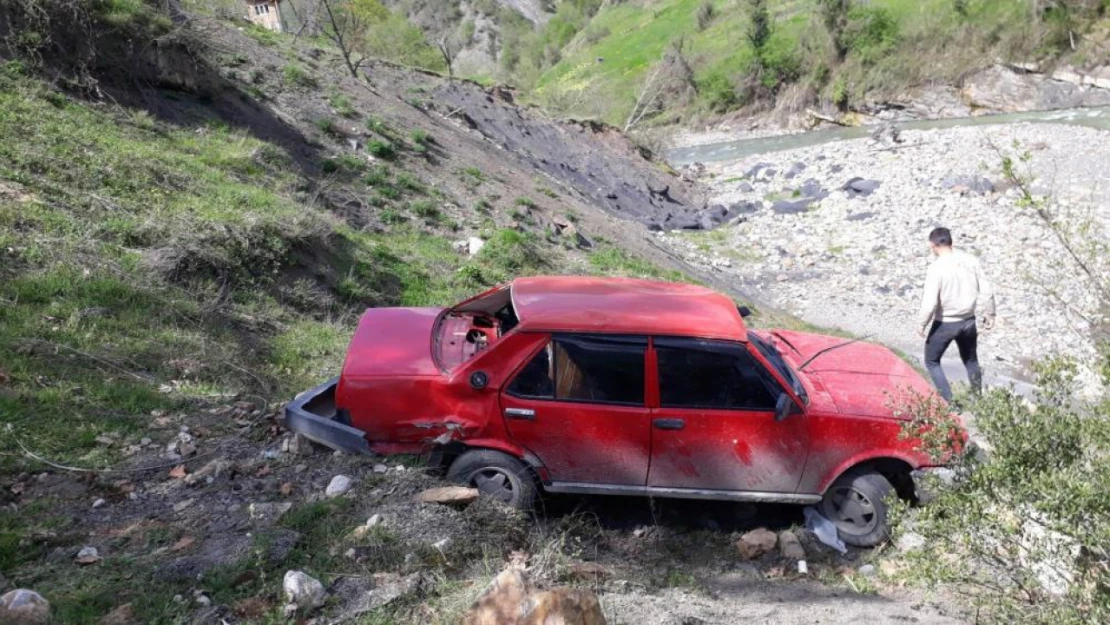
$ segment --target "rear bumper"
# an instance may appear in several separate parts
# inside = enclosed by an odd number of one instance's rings
[[[362,455],[371,453],[368,442],[364,432],[339,421],[340,415],[335,406],[335,394],[338,378],[333,378],[326,383],[301,393],[286,405],[281,423],[286,429],[299,434],[314,442],[346,453]]]

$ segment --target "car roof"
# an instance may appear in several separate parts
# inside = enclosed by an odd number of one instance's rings
[[[743,341],[747,340],[746,328],[735,303],[728,297],[711,289],[695,285],[624,278],[562,276],[520,278],[511,283],[512,302],[522,331],[572,332],[694,337]]]

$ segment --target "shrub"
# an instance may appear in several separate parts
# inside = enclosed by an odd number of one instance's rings
[[[393,160],[396,156],[396,152],[393,146],[393,144],[388,141],[378,140],[372,140],[367,145],[367,149],[370,154],[378,158],[386,160]]]
[[[356,116],[356,113],[349,97],[342,94],[333,93],[329,101],[330,104],[337,114],[343,117],[351,118]]]
[[[388,184],[390,179],[390,172],[388,167],[383,165],[378,165],[371,168],[363,180],[367,185],[374,186],[378,186]]]
[[[410,138],[416,147],[426,149],[431,140],[429,133],[423,129],[415,128],[410,133]]]
[[[533,208],[536,207],[535,202],[531,199],[527,197],[519,197],[514,200],[515,205],[522,206],[529,208]]]
[[[834,104],[842,111],[848,108],[850,96],[847,80],[842,76],[838,76],[832,87],[831,94],[831,98]]]
[[[294,64],[288,64],[283,69],[283,79],[286,84],[290,86],[304,88],[312,88],[316,87],[316,81],[302,68],[298,65]]]
[[[695,16],[698,30],[704,30],[710,25],[717,15],[715,8],[710,0],[703,0],[696,10]]]
[[[441,213],[433,200],[421,200],[410,203],[410,210],[416,215],[430,222],[435,221],[440,221]]]
[[[722,72],[718,70],[711,73],[696,82],[699,95],[708,110],[717,113],[722,113],[733,109],[740,103],[733,81]]]
[[[334,137],[339,136],[342,134],[333,120],[329,118],[322,118],[317,120],[315,124],[320,131],[325,134]]]
[[[1086,402],[1076,400],[1075,362],[1056,359],[1038,364],[1037,393],[1033,405],[1007,389],[993,389],[970,405],[978,431],[991,444],[989,456],[966,454],[955,463],[957,481],[913,519],[912,531],[924,537],[924,545],[914,560],[931,579],[946,579],[975,592],[984,622],[1027,623],[1104,623],[1110,618],[1110,557],[1105,549],[1110,542],[1110,407],[1110,400]]]
[[[889,10],[882,7],[857,5],[852,7],[848,13],[848,21],[841,35],[842,44],[844,49],[865,64],[874,64],[892,51],[899,41],[899,25]]]

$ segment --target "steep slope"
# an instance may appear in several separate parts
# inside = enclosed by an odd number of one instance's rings
[[[776,106],[795,113],[816,105],[846,108],[897,95],[912,87],[936,84],[956,85],[965,74],[996,62],[1063,61],[1082,66],[1105,62],[1110,23],[1105,3],[1089,2],[1047,9],[1033,18],[1028,3],[988,0],[975,2],[880,0],[869,2],[822,3],[815,0],[767,0],[772,32],[758,56],[749,37],[753,2],[745,0],[665,0],[657,2],[606,3],[573,40],[562,49],[558,62],[544,72],[536,83],[533,97],[546,106],[572,115],[591,116],[620,126],[627,122],[638,103],[651,105],[646,119],[669,122],[697,115],[718,114],[756,103],[761,108]],[[823,20],[822,6],[839,4],[847,7],[835,42]],[[675,72],[674,58],[682,58],[681,72]]]

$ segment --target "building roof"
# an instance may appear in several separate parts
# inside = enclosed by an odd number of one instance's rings
[[[707,288],[693,285],[621,278],[563,277],[534,277],[517,279],[511,283],[512,302],[522,330],[650,335],[655,336],[682,336],[745,341],[747,337],[744,323],[734,302],[722,294]]]

